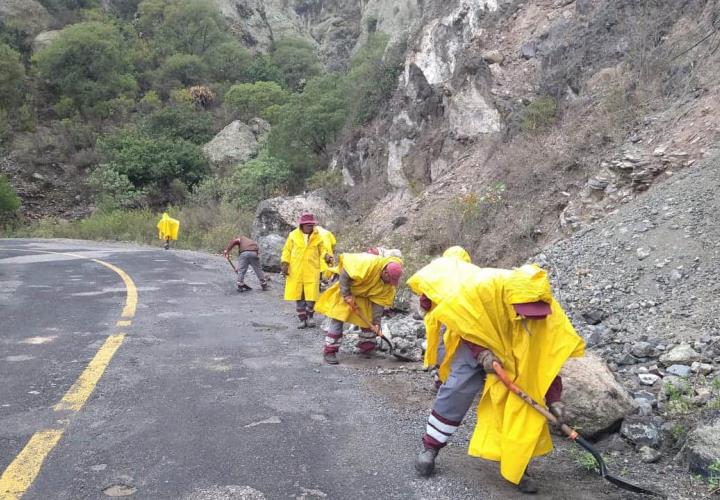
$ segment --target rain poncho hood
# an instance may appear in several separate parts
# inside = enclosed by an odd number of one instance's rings
[[[434,313],[439,303],[459,290],[463,277],[479,268],[471,264],[469,255],[461,246],[454,246],[449,248],[444,252],[442,257],[436,259],[420,270],[407,281],[408,286],[417,295],[423,294],[431,300],[433,305],[430,311],[425,314],[424,319],[427,345],[424,360],[425,368],[436,366],[438,361],[438,349],[443,336],[442,325]],[[447,380],[453,355],[460,339],[456,333],[446,328],[444,335],[444,342],[447,348],[448,344],[452,346],[450,356],[446,355],[440,368],[439,376],[442,381]]]
[[[164,240],[177,240],[178,236],[179,228],[179,224],[180,224],[178,220],[170,217],[166,211],[162,216],[160,220],[157,224],[158,234],[159,239]]]
[[[327,251],[323,240],[316,226],[306,240],[305,235],[298,227],[290,233],[285,243],[281,257],[281,262],[289,263],[289,274],[285,283],[284,299],[291,301],[301,300],[314,301],[318,300],[320,275],[322,257]]]
[[[456,334],[456,340],[445,346],[451,358],[460,340],[464,339],[489,349],[498,357],[510,378],[537,401],[543,401],[547,390],[568,357],[584,355],[584,343],[575,331],[561,307],[553,298],[547,274],[538,266],[529,265],[513,270],[478,268],[474,266],[464,267],[460,283],[439,301],[431,313],[434,318]],[[505,387],[496,376],[488,375],[477,412],[477,423],[468,451],[470,455],[500,462],[501,475],[515,484],[519,482],[531,458],[548,453],[553,449],[546,419]],[[544,301],[551,305],[552,313],[544,319],[528,320],[518,317],[511,304]]]
[[[366,253],[341,254],[339,258],[339,271],[345,270],[352,280],[351,293],[355,300],[362,315],[367,318],[372,318],[372,303],[387,307],[392,306],[396,291],[396,287],[383,282],[381,278],[382,271],[388,263],[395,262],[402,264],[401,259],[394,257],[382,257]],[[353,313],[349,306],[344,302],[340,289],[340,283],[336,282],[322,294],[315,306],[316,311],[328,317],[345,322],[349,322],[363,328],[370,326]]]

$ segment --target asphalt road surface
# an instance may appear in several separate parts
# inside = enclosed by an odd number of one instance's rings
[[[379,390],[371,369],[376,364],[392,365],[395,361],[351,360],[335,368],[321,363],[322,331],[296,330],[292,304],[281,301],[281,284],[273,281],[271,291],[237,294],[227,261],[210,255],[120,244],[101,244],[64,240],[0,240],[0,499],[75,499],[121,497],[156,499],[395,498],[515,498],[520,496],[497,475],[497,466],[466,457],[463,442],[445,451],[437,476],[429,480],[416,477],[412,463],[419,450],[426,414],[393,399],[393,388]],[[544,498],[594,498],[571,487],[548,491]],[[248,284],[258,285],[251,275]]]

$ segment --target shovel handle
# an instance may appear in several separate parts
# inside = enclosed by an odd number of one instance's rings
[[[236,266],[233,264],[231,259],[229,255],[225,255],[225,257],[228,262],[236,273],[238,272]]]
[[[543,405],[537,402],[512,381],[510,379],[500,363],[497,361],[493,361],[493,369],[496,375],[509,390],[518,396],[540,413],[553,425],[560,428],[565,435],[570,439],[574,441],[580,436],[574,429],[563,423],[559,425],[558,419]]]

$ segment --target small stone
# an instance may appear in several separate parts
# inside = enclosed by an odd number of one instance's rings
[[[496,50],[489,50],[491,51],[483,52],[482,56],[486,63],[490,65],[495,64],[502,64],[504,60],[504,56],[500,51]]]
[[[647,342],[636,342],[632,347],[630,352],[635,356],[640,358],[651,357],[656,354],[655,349],[653,345]]]
[[[645,401],[640,401],[642,402],[638,402],[638,410],[637,414],[640,416],[651,416],[653,413],[652,405]]]
[[[592,325],[596,325],[600,323],[605,318],[605,314],[602,310],[594,309],[592,310],[587,310],[582,313],[583,317],[588,324]]]
[[[691,368],[692,373],[699,373],[705,375],[710,374],[714,369],[713,365],[706,363],[701,363],[696,361],[692,363]]]
[[[659,379],[660,381],[660,377],[656,375],[648,373],[649,374],[639,374],[638,377],[640,381],[641,384],[651,386],[655,384]]]
[[[531,59],[536,56],[537,48],[535,42],[531,41],[530,42],[526,42],[521,46],[520,53],[521,57],[525,59]]]
[[[685,378],[689,377],[691,373],[691,368],[686,365],[674,364],[666,369],[667,373],[680,377]]]
[[[626,438],[636,445],[641,446],[645,445],[654,448],[658,448],[661,444],[661,436],[656,426],[652,423],[641,417],[629,417],[623,421],[620,432],[622,436]]]
[[[657,399],[654,394],[649,391],[645,390],[634,392],[633,396],[636,401],[644,401],[650,404],[651,406],[656,407],[657,405]]]
[[[680,344],[659,358],[660,362],[667,366],[672,364],[691,363],[694,361],[699,361],[700,356],[689,344]]]
[[[655,463],[661,458],[662,454],[658,451],[648,446],[642,446],[638,449],[640,456],[641,460],[645,463]]]
[[[641,247],[636,250],[636,253],[638,260],[643,260],[648,257],[651,253],[652,252],[648,249]]]
[[[631,365],[636,364],[640,361],[629,353],[625,353],[617,360],[617,364],[620,365]]]

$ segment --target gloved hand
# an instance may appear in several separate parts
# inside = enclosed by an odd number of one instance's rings
[[[352,295],[348,295],[348,296],[343,297],[344,302],[353,310],[357,309],[357,305],[355,299]]]
[[[324,258],[325,262],[330,266],[332,266],[334,263],[334,257],[330,254],[326,254]]]
[[[223,255],[227,260],[228,256],[228,252],[227,251],[223,251]]]
[[[496,361],[502,365],[497,357],[489,350],[484,350],[478,355],[477,360],[482,366],[484,371],[488,374],[494,374],[493,362]]]
[[[282,262],[281,265],[281,274],[286,277],[289,276],[289,263],[286,262]]]
[[[562,425],[565,421],[567,417],[566,409],[565,408],[565,404],[561,401],[557,401],[549,404],[549,411],[557,418],[558,422],[558,426]]]

